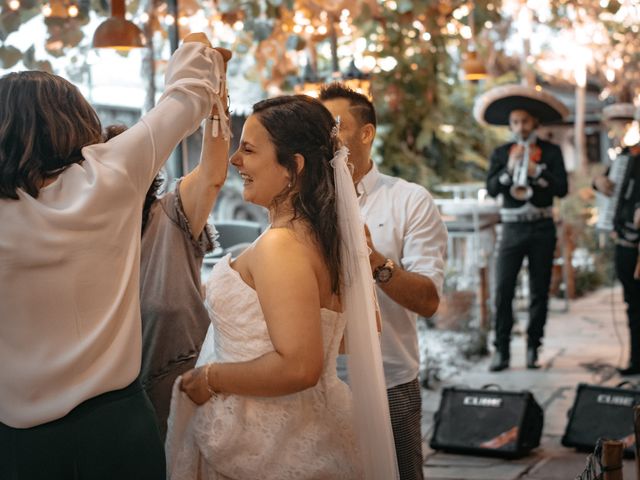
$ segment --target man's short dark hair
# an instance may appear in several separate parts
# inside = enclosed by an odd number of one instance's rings
[[[371,101],[364,95],[354,90],[339,82],[335,82],[322,87],[319,98],[322,102],[337,99],[344,99],[349,101],[350,107],[354,115],[361,125],[372,124],[375,128],[377,124],[375,109]]]

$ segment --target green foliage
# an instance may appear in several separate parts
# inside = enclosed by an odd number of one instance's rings
[[[428,186],[444,181],[459,182],[485,179],[489,153],[506,138],[504,129],[485,128],[476,123],[472,114],[474,98],[487,88],[502,83],[519,81],[519,73],[513,71],[517,65],[500,49],[510,31],[510,25],[500,17],[501,0],[397,0],[393,2],[353,2],[276,0],[215,0],[215,8],[228,25],[242,19],[244,27],[233,47],[237,56],[246,55],[269,57],[252,71],[242,73],[262,84],[263,90],[272,85],[285,90],[294,86],[296,65],[285,65],[291,57],[280,55],[283,51],[310,49],[329,39],[315,33],[313,38],[281,28],[293,26],[291,19],[295,9],[307,9],[316,18],[323,9],[338,8],[333,15],[340,16],[338,4],[352,8],[351,16],[355,31],[354,35],[366,39],[378,58],[392,57],[398,62],[394,69],[372,73],[372,91],[379,118],[380,133],[376,148],[384,170]],[[51,56],[62,56],[83,40],[82,27],[88,21],[88,11],[82,11],[77,19],[50,19],[46,21],[49,33],[47,48]],[[555,27],[567,27],[569,9],[580,7],[590,15],[613,14],[620,9],[620,1],[603,2],[588,0],[551,0]],[[5,5],[0,16],[0,40],[4,40],[25,21],[40,13],[41,0],[22,0],[19,12],[12,12]],[[483,84],[474,84],[462,80],[461,65],[468,51],[475,48],[495,78]],[[10,47],[0,47],[0,64],[8,69],[18,62],[18,52]],[[608,24],[607,28],[619,34],[612,39],[626,47],[637,41],[629,30],[621,32],[620,27]],[[48,63],[22,51],[25,64],[37,68],[48,68]],[[107,16],[109,3],[105,0],[90,0],[90,9]],[[331,60],[318,55],[318,71],[332,72]],[[128,11],[138,11],[142,0],[129,0],[127,4]],[[474,38],[462,37],[460,29],[471,26]],[[161,0],[150,0],[155,9],[162,6]],[[487,22],[493,23],[493,30],[485,29]],[[262,51],[257,43],[270,45]]]
[[[89,23],[89,10],[81,4],[79,14],[76,18],[42,17],[42,20],[47,27],[48,37],[45,44],[46,51],[53,57],[61,57],[67,54],[69,48],[77,47],[84,38],[82,28]],[[5,5],[0,14],[0,41],[5,42],[11,34],[19,30],[23,24],[42,14],[41,10],[45,2],[34,0],[21,0],[19,10],[13,11]],[[21,60],[26,68],[52,72],[51,63],[46,59],[36,59],[34,44],[22,52],[14,46],[1,45],[0,50],[0,68],[6,69],[14,67]],[[95,11],[106,13],[104,7],[99,0],[93,0],[89,8]],[[137,0],[135,0],[128,5],[133,8],[137,5]]]
[[[584,173],[577,171],[572,173],[570,179],[571,190],[568,196],[559,201],[560,217],[570,233],[574,247],[574,253],[580,249],[587,252],[590,260],[588,264],[575,266],[575,286],[576,294],[580,296],[601,286],[611,284],[615,278],[613,256],[614,244],[608,235],[598,232],[594,227],[594,216],[596,204],[595,194],[591,187],[592,179],[598,172],[592,170]]]
[[[373,74],[372,90],[379,117],[381,141],[377,145],[377,155],[381,157],[383,170],[430,187],[442,181],[459,182],[485,179],[489,154],[502,140],[495,131],[481,127],[472,117],[474,97],[479,93],[479,85],[460,80],[461,43],[458,37],[444,33],[455,9],[467,4],[463,1],[439,2],[415,0],[397,2],[397,10],[382,9],[382,18],[374,19],[359,16],[356,23],[365,36],[382,47],[378,57],[393,57],[398,63],[392,71]],[[477,2],[474,23],[480,25],[497,15],[484,8],[488,2]],[[419,15],[414,12],[425,12]]]
[[[35,55],[35,49],[33,45],[24,52],[22,60],[26,68],[30,70],[39,70],[48,72],[52,74],[53,71],[51,63],[47,60],[36,60]]]
[[[0,49],[0,68],[8,69],[12,67],[21,60],[23,55],[21,51],[16,48],[12,46],[2,46]]]

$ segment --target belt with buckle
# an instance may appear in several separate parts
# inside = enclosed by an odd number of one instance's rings
[[[529,208],[524,211],[517,209],[501,209],[500,212],[501,221],[504,223],[529,223],[544,219],[549,219],[553,218],[552,207],[545,207],[543,208]]]

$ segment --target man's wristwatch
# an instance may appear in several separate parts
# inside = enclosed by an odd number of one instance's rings
[[[377,267],[375,269],[373,272],[373,277],[376,283],[387,283],[391,279],[396,266],[391,259],[386,259],[384,264]]]

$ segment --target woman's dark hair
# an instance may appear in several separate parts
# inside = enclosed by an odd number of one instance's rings
[[[158,198],[158,194],[164,182],[161,174],[158,174],[154,179],[146,194],[143,206],[142,219],[142,224],[141,232],[144,232],[147,224],[151,207]],[[119,124],[116,124],[105,127],[103,138],[105,142],[127,130],[127,126]]]
[[[82,161],[81,151],[83,147],[102,142],[101,123],[95,111],[74,85],[60,77],[39,70],[7,74],[0,79],[0,198],[18,199],[17,189],[22,189],[33,197],[37,197],[41,182],[68,166]]]
[[[331,134],[336,123],[329,111],[316,99],[303,95],[279,97],[258,102],[253,106],[253,111],[263,127],[267,130],[275,147],[278,163],[287,169],[291,179],[292,189],[291,199],[295,218],[303,218],[308,222],[314,234],[329,268],[333,293],[340,293],[340,244],[341,240],[338,227],[334,177],[334,172],[330,162],[339,146],[337,136]],[[304,156],[304,167],[298,176],[295,154]],[[290,194],[288,189],[274,200],[279,203]]]

